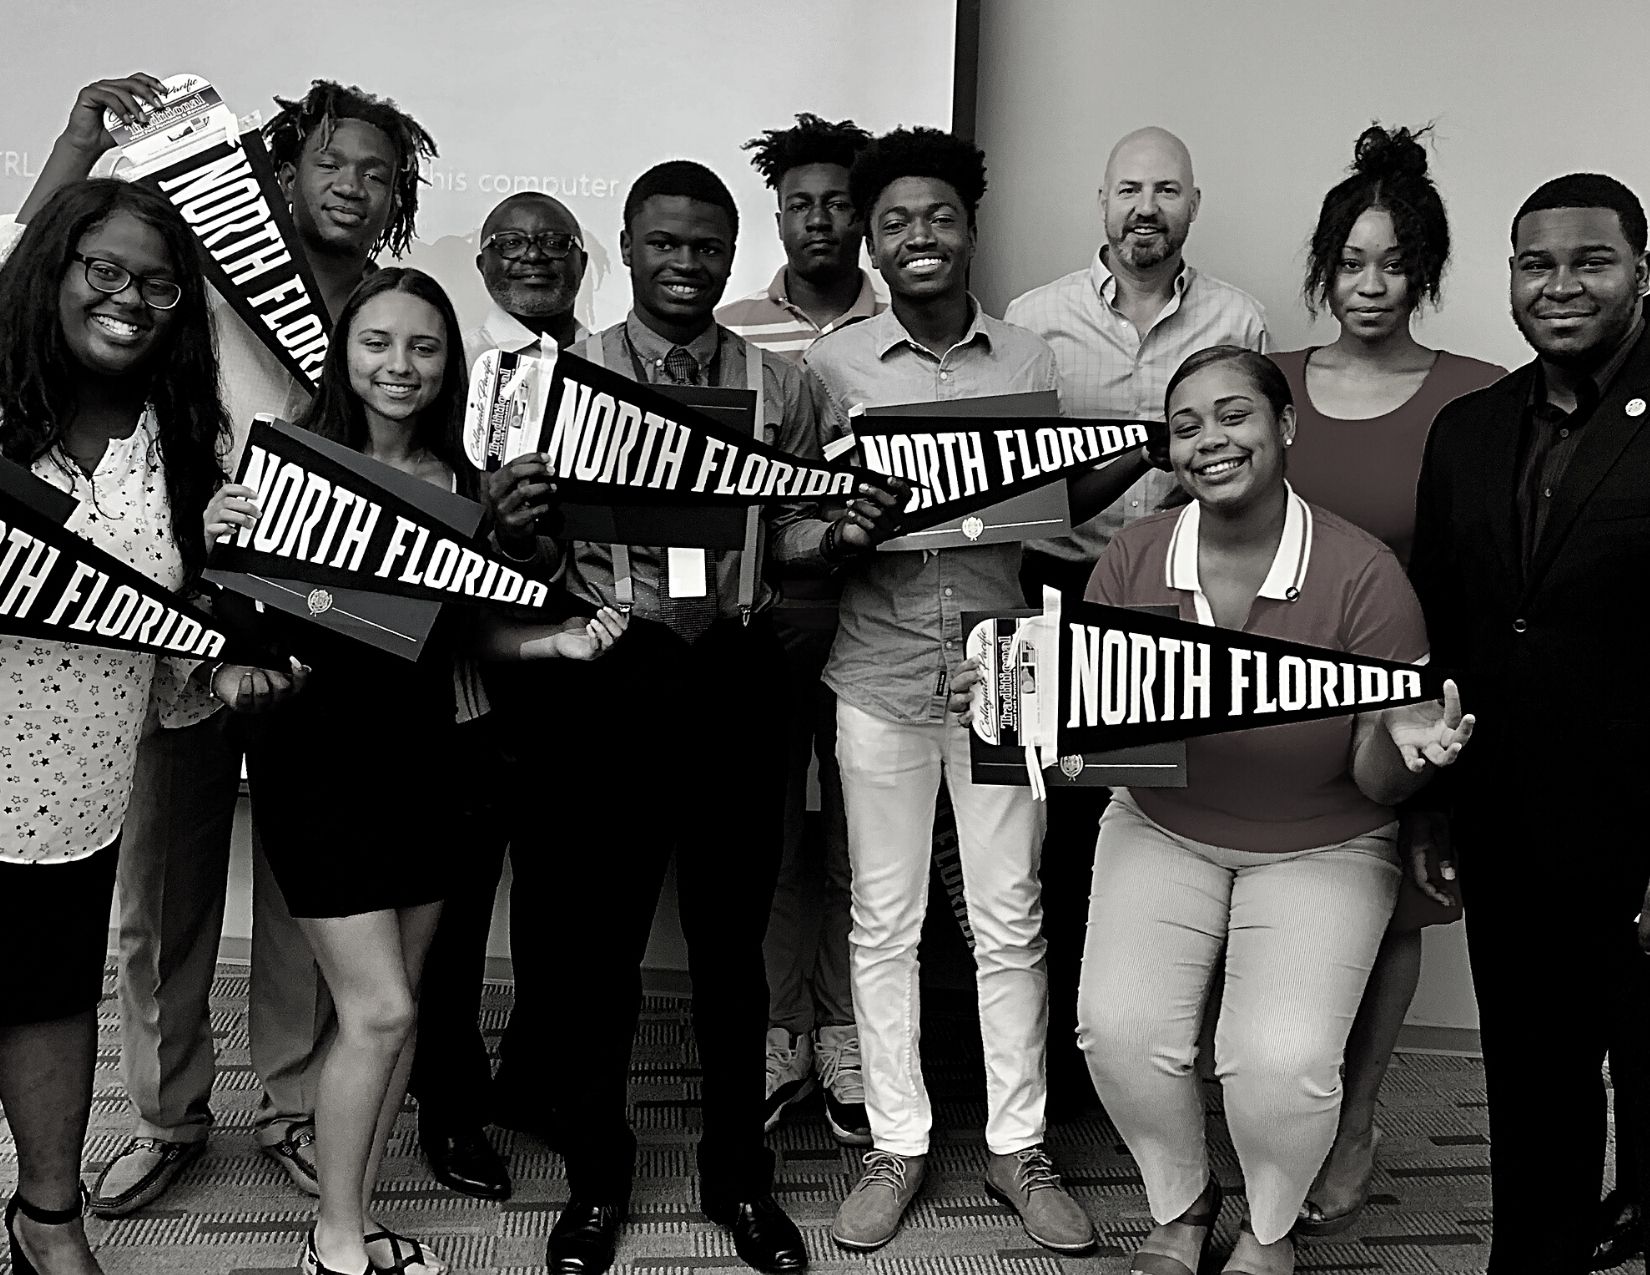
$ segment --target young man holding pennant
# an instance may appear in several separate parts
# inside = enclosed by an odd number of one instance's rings
[[[1345,1040],[1392,909],[1399,877],[1394,806],[1457,757],[1473,730],[1450,681],[1443,702],[1413,703],[1265,728],[1202,736],[1216,713],[1242,725],[1268,720],[1278,703],[1258,686],[1261,663],[1307,647],[1343,652],[1387,679],[1376,705],[1392,703],[1393,682],[1412,701],[1427,643],[1419,606],[1390,550],[1350,524],[1299,499],[1284,481],[1284,458],[1296,425],[1286,379],[1264,355],[1227,345],[1194,354],[1170,379],[1165,406],[1172,471],[1194,500],[1183,509],[1132,522],[1113,538],[1094,571],[1087,597],[1112,607],[1173,605],[1181,618],[1283,643],[1220,636],[1246,656],[1214,676],[1219,641],[1182,655],[1176,718],[1186,718],[1188,787],[1118,789],[1099,826],[1079,1008],[1079,1036],[1099,1095],[1140,1165],[1155,1225],[1136,1255],[1135,1269],[1190,1275],[1201,1267],[1219,1210],[1220,1190],[1207,1165],[1203,1101],[1194,1063],[1212,976],[1224,952],[1226,977],[1215,1045],[1227,1116],[1245,1183],[1249,1211],[1226,1275],[1286,1275],[1295,1268],[1290,1228],[1336,1133]],[[1101,719],[1140,698],[1160,720],[1169,713],[1162,686],[1151,696],[1142,677],[1095,688]],[[1325,660],[1318,694],[1356,682]],[[973,675],[956,679],[953,707],[965,712]],[[1060,721],[1088,702],[1072,695],[1073,659]]]
[[[739,1256],[762,1271],[796,1272],[808,1261],[800,1233],[771,1197],[773,1155],[764,1145],[763,1041],[769,1011],[761,951],[780,857],[784,792],[783,659],[769,613],[776,594],[761,576],[764,559],[820,570],[873,543],[893,496],[862,486],[843,518],[829,524],[811,516],[807,501],[749,507],[742,550],[714,551],[573,541],[552,546],[573,595],[587,605],[627,607],[634,623],[613,656],[554,690],[564,719],[580,723],[577,747],[529,758],[615,833],[617,844],[545,853],[541,897],[563,900],[544,945],[550,1004],[579,1029],[579,1040],[531,1051],[527,1024],[513,1022],[503,1065],[514,1073],[548,1064],[572,1194],[548,1239],[547,1262],[556,1275],[597,1275],[612,1263],[618,1230],[627,1213],[637,1145],[625,1119],[627,1073],[641,999],[640,967],[667,864],[673,855],[694,990],[694,1027],[703,1069],[703,1132],[697,1152],[703,1212],[732,1231]],[[633,308],[625,320],[574,348],[572,354],[641,382],[752,390],[759,439],[807,461],[821,455],[814,404],[797,369],[784,358],[762,353],[713,321],[729,273],[737,229],[737,207],[723,183],[699,163],[672,160],[641,174],[626,197],[621,249],[633,283]],[[530,529],[551,498],[545,457],[521,457],[488,476],[500,547],[518,560],[545,550]],[[669,711],[685,687],[691,710]]]
[[[194,726],[154,735],[141,744],[120,857],[122,1077],[138,1115],[136,1135],[110,1162],[92,1194],[91,1208],[102,1216],[121,1216],[155,1200],[202,1149],[213,1120],[209,1104],[215,1059],[207,1012],[225,901],[232,822],[240,783],[241,751],[220,715]],[[289,201],[301,251],[328,315],[336,314],[382,248],[401,255],[413,239],[421,158],[435,154],[426,131],[391,102],[331,82],[318,80],[301,100],[276,99],[281,109],[264,130],[283,200]],[[315,1194],[313,1111],[318,1066],[315,1046],[331,1014],[313,961],[255,845],[250,1010],[253,1066],[264,1088],[255,1119],[258,1144],[301,1190]],[[221,293],[209,292],[231,433],[224,462],[233,473],[254,414],[265,412],[296,420],[311,394]],[[60,186],[85,176],[114,145],[105,117],[135,125],[162,108],[167,85],[150,74],[90,83],[81,92],[17,220],[27,224]]]
[[[1058,1251],[1082,1251],[1095,1241],[1089,1219],[1062,1188],[1044,1144],[1046,989],[1036,875],[1044,819],[1029,791],[975,785],[969,776],[968,733],[946,719],[948,674],[963,660],[962,613],[1019,604],[1019,543],[864,555],[849,568],[838,631],[824,678],[838,698],[837,725],[853,876],[852,974],[873,1149],[865,1157],[866,1173],[835,1216],[832,1237],[847,1248],[875,1249],[891,1239],[923,1180],[932,1117],[918,1059],[918,945],[928,892],[935,794],[945,782],[955,811],[985,1045],[989,1113],[987,1186],[1017,1210],[1033,1238]],[[986,315],[967,291],[976,238],[975,211],[986,187],[983,154],[969,142],[932,128],[900,129],[874,141],[857,158],[849,180],[853,202],[866,216],[873,263],[890,286],[892,309],[818,340],[803,360],[828,404],[830,434],[846,437],[854,408],[1058,389],[1054,355],[1039,337]]]

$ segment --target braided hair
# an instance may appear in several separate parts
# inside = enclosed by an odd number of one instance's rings
[[[356,119],[378,128],[388,136],[396,150],[398,162],[394,184],[395,201],[390,218],[372,249],[374,253],[386,249],[397,259],[405,255],[415,236],[419,185],[426,180],[420,172],[421,160],[433,158],[439,153],[431,134],[389,99],[376,97],[358,87],[317,79],[301,100],[273,99],[282,110],[264,126],[264,137],[276,165],[297,164],[307,138],[318,129],[324,142],[341,119]]]

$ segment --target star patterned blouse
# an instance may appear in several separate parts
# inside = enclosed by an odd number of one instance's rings
[[[53,863],[84,858],[112,843],[118,836],[130,796],[138,742],[152,713],[162,725],[179,726],[203,719],[218,707],[200,678],[189,679],[200,662],[26,637],[0,635],[0,862]],[[181,586],[185,571],[176,545],[152,411],[148,410],[129,438],[111,440],[91,478],[55,449],[33,465],[34,475],[80,499],[65,526],[170,590]]]

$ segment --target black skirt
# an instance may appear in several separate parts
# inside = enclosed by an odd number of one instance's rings
[[[119,846],[117,841],[85,858],[47,863],[0,862],[0,1027],[58,1020],[96,1007],[101,998]]]

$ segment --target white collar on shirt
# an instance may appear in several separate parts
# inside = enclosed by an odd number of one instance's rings
[[[1310,506],[1286,483],[1287,500],[1284,527],[1272,564],[1257,596],[1277,600],[1292,600],[1299,597],[1307,573],[1313,537],[1313,516]],[[1166,584],[1169,588],[1193,593],[1199,622],[1212,624],[1213,620],[1198,575],[1200,506],[1194,501],[1182,508],[1172,533],[1166,558]]]
[[[479,330],[486,344],[485,348],[496,348],[511,352],[519,352],[541,344],[541,334],[529,328],[493,302]],[[589,334],[581,325],[575,325],[574,342],[582,340]]]

